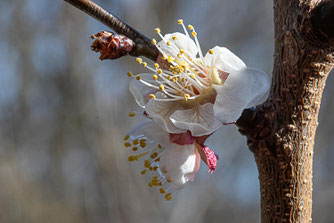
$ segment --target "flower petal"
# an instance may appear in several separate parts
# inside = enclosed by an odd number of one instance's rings
[[[199,52],[195,43],[191,38],[184,34],[177,32],[176,33],[166,34],[164,37],[166,40],[171,42],[171,43],[175,44],[178,49],[174,49],[176,48],[172,46],[168,46],[166,42],[163,40],[158,43],[159,47],[164,51],[170,55],[171,55],[176,58],[178,53],[179,53],[179,49],[183,49],[193,56],[197,56],[195,55]],[[175,40],[173,40],[174,35],[177,39]]]
[[[179,105],[180,102],[176,101],[177,102],[171,101],[159,101],[152,99],[146,104],[145,109],[146,112],[149,116],[151,118],[163,129],[169,133],[182,133],[188,131],[185,129],[180,129],[175,126],[170,119],[170,115],[174,113],[175,111],[176,110],[180,108]],[[160,98],[164,95],[160,92],[158,92],[155,94],[157,98]]]
[[[201,136],[210,134],[218,129],[223,124],[218,120],[216,118],[213,109],[213,104],[207,103],[203,105],[197,104],[193,108],[186,110],[176,110],[170,117],[170,119],[177,128],[190,130],[193,136]]]
[[[225,72],[230,73],[237,71],[241,69],[246,68],[246,64],[237,56],[228,49],[224,47],[215,46],[215,47],[211,49],[213,50],[213,54],[207,53],[204,58],[204,63],[207,65],[211,66],[212,61],[213,59],[215,60],[214,64],[214,68]]]
[[[270,85],[269,79],[266,73],[261,70],[254,68],[248,68],[240,70],[239,72],[230,74],[223,85],[213,85],[217,93],[216,100],[213,109],[215,114],[218,119],[225,123],[230,123],[237,120],[240,116],[243,110],[243,109],[251,107],[257,105],[269,89]]]
[[[168,181],[170,181],[176,189],[180,189],[186,185],[189,181],[193,181],[196,173],[198,172],[200,164],[200,156],[194,144],[182,146],[174,144],[171,144],[165,151],[161,156],[159,167],[162,172]]]
[[[132,78],[129,85],[129,89],[130,91],[134,97],[137,103],[140,107],[144,108],[149,99],[149,95],[153,93],[154,94],[157,90],[153,88],[149,87],[136,79],[137,78]],[[140,75],[144,80],[149,82],[153,82],[152,76],[154,75],[152,74],[140,74]]]
[[[165,131],[159,126],[152,121],[151,122],[143,126],[142,127],[140,130],[141,133],[145,135],[144,136],[153,141],[165,147],[166,146],[170,144],[170,138],[167,132]]]

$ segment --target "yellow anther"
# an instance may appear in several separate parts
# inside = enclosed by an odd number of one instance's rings
[[[167,56],[165,55],[163,55],[162,59],[165,60],[167,60]]]
[[[165,189],[164,188],[160,188],[160,193],[166,193]]]
[[[131,144],[129,142],[125,142],[124,145],[126,147],[131,147]]]
[[[177,77],[173,77],[172,81],[175,82],[177,82],[178,77],[177,79]]]
[[[148,160],[145,160],[144,162],[144,166],[147,168],[149,168],[151,164]]]
[[[165,195],[165,199],[168,201],[172,199],[173,198],[171,194],[172,193],[168,193]]]
[[[134,117],[136,114],[133,112],[131,112],[127,115],[130,117]]]
[[[182,58],[182,54],[180,53],[178,54],[177,55],[178,58]]]
[[[128,158],[129,163],[130,162],[138,160],[137,159],[137,157],[132,155],[131,154]]]
[[[153,45],[156,45],[157,41],[155,39],[151,39],[153,40],[151,41]]]
[[[190,33],[192,34],[191,35],[194,37],[198,36],[196,35],[198,34],[194,31]]]
[[[192,73],[190,76],[191,78],[195,79],[196,75],[195,77],[195,74]]]
[[[161,91],[164,91],[164,86],[162,85],[160,85],[159,88]]]
[[[158,74],[162,74],[162,70],[160,69],[158,69],[157,72]]]
[[[189,94],[184,94],[184,97],[186,101],[187,101],[190,96]]]
[[[168,179],[165,180],[170,183],[172,182],[172,180]]]
[[[142,171],[141,172],[142,175],[146,174],[147,170],[146,169]]]
[[[180,53],[182,54],[186,52],[185,51],[184,49],[180,49]]]
[[[174,40],[177,40],[179,38],[176,36],[172,36],[173,41]]]
[[[124,138],[125,141],[129,139],[130,136],[128,135],[127,134]]]
[[[169,55],[167,60],[169,63],[175,59],[170,56]]]
[[[185,78],[183,76],[181,80],[183,82],[185,82]]]
[[[211,49],[207,52],[209,52],[209,54],[213,54],[213,50]]]
[[[131,142],[135,145],[139,144],[138,143],[138,139],[136,139]]]
[[[188,27],[189,30],[194,30],[194,27],[193,26],[189,24]]]
[[[158,76],[157,75],[153,75],[152,77],[154,80],[158,80]]]
[[[147,144],[145,143],[140,143],[140,147],[145,148]]]
[[[133,147],[132,149],[133,151],[137,151],[138,149],[138,147]]]
[[[146,142],[148,140],[145,138],[143,138],[138,141],[141,143]]]
[[[137,75],[136,78],[137,80],[141,80],[141,76],[139,75]]]
[[[170,75],[166,78],[169,80],[171,80],[172,77]]]
[[[153,161],[158,162],[160,161],[160,157],[159,157]]]
[[[167,45],[169,46],[173,44],[169,41],[167,41]]]
[[[152,187],[153,186],[151,182],[149,182],[148,185],[150,187]]]
[[[155,28],[155,32],[158,34],[162,31],[158,28]]]
[[[157,176],[153,176],[152,179],[157,180],[159,178]]]
[[[154,94],[151,94],[149,95],[150,99],[155,99],[156,98]]]
[[[154,168],[153,166],[153,171],[157,171],[158,167],[159,166],[155,166]]]
[[[127,76],[131,78],[132,77],[134,76],[132,72],[127,72]]]
[[[136,58],[136,62],[140,64],[142,63],[142,59],[140,58]]]
[[[159,68],[159,64],[157,63],[155,63],[154,66],[155,68]]]
[[[179,24],[183,24],[183,19],[180,19],[176,22]]]
[[[147,67],[147,62],[144,62],[142,63],[144,67]]]
[[[159,182],[160,184],[159,180],[152,180],[151,182],[153,186],[159,186]]]
[[[160,149],[164,148],[159,144],[158,143],[158,148]]]

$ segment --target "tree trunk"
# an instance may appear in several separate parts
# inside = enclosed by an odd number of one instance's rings
[[[274,70],[273,72],[272,87],[269,98],[266,102],[255,110],[244,111],[243,116],[251,117],[247,124],[238,121],[240,131],[248,137],[248,144],[255,157],[259,173],[261,197],[261,215],[263,223],[282,222],[312,222],[312,169],[315,133],[318,123],[318,116],[322,94],[324,89],[326,79],[333,65],[333,53],[328,36],[321,35],[316,22],[313,20],[317,5],[315,0],[274,0],[275,36]]]

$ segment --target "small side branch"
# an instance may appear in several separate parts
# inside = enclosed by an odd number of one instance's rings
[[[96,4],[88,0],[63,0],[65,1],[91,16],[107,26],[112,29],[116,32],[125,36],[132,40],[135,44],[135,45],[130,53],[131,56],[144,56],[154,61],[158,58],[159,52],[153,45],[150,39],[118,18],[115,16],[109,13],[105,10]]]

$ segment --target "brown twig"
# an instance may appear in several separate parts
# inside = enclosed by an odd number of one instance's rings
[[[135,42],[135,45],[130,53],[131,56],[144,56],[156,62],[159,52],[153,45],[150,39],[118,18],[115,16],[109,13],[95,3],[89,0],[63,0],[98,20],[99,21],[115,31],[116,32],[125,36]]]

